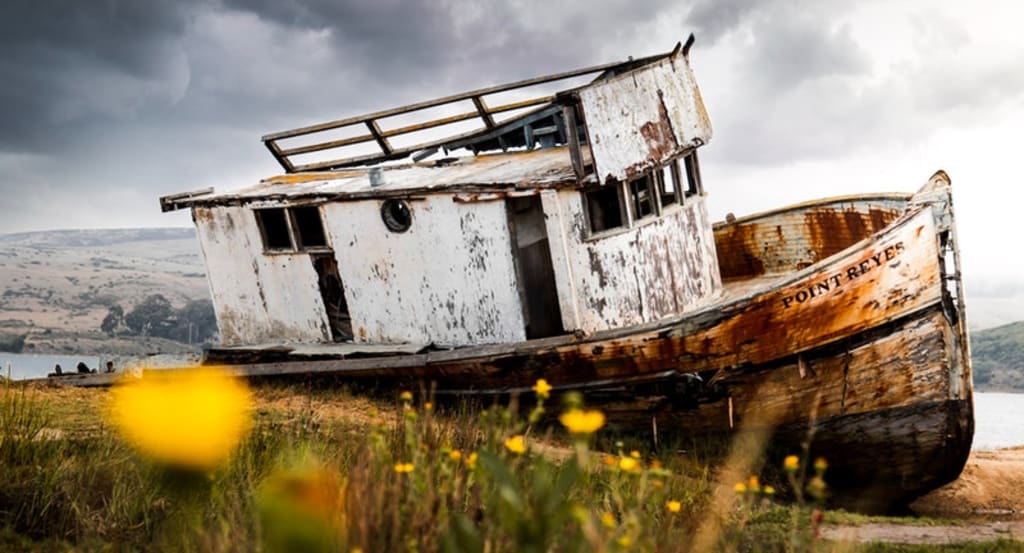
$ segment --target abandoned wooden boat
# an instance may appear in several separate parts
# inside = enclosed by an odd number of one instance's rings
[[[528,394],[537,378],[546,378],[560,392],[575,390],[605,410],[613,427],[681,435],[765,427],[790,448],[811,436],[811,451],[831,460],[829,483],[837,495],[872,507],[903,502],[956,478],[966,461],[973,434],[971,369],[949,178],[940,170],[915,194],[867,194],[814,201],[712,225],[707,213],[696,150],[711,139],[711,126],[689,64],[690,40],[667,54],[573,71],[266,136],[263,141],[287,173],[232,192],[199,191],[161,198],[163,210],[191,209],[204,255],[223,345],[206,351],[205,363],[226,364],[242,375],[263,376],[327,373],[347,377],[432,382],[440,394]],[[398,139],[467,122],[482,127],[402,146]],[[575,80],[587,80],[540,97],[525,97],[522,89]],[[473,155],[440,158],[463,148]],[[493,96],[512,97],[492,108]]]

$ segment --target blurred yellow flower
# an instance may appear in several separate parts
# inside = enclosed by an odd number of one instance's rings
[[[449,454],[449,458],[454,461],[458,461],[462,458],[462,454],[460,450],[452,450]]]
[[[398,463],[394,465],[394,470],[396,473],[403,474],[412,472],[415,466],[411,463]]]
[[[639,462],[635,459],[630,457],[622,457],[618,463],[619,469],[625,472],[634,472],[640,469]]]
[[[244,381],[218,368],[148,371],[143,378],[123,381],[111,391],[110,415],[113,423],[127,441],[145,455],[169,465],[201,471],[213,469],[225,461],[251,427],[252,395]]]
[[[466,459],[465,463],[469,469],[475,469],[476,464],[478,456],[476,452],[471,452]]]
[[[677,513],[681,511],[681,502],[675,500],[671,500],[666,502],[666,506],[667,510],[673,513]]]
[[[734,489],[735,492],[741,494],[746,492],[747,488],[745,484],[741,482],[735,484]]]
[[[828,465],[826,459],[822,457],[818,457],[815,461],[813,466],[815,470],[819,473],[823,473],[827,469]]]
[[[773,486],[768,485],[764,487],[763,492],[764,494],[769,496],[774,495],[776,490],[775,490]]]
[[[748,480],[747,486],[751,491],[756,492],[760,490],[760,486],[759,479],[757,475],[751,475]]]
[[[795,455],[790,455],[785,457],[783,465],[784,469],[788,472],[795,472],[799,467],[799,458]]]
[[[538,379],[532,389],[540,399],[547,399],[549,398],[552,387],[545,379]]]
[[[570,433],[585,435],[593,433],[605,425],[605,415],[599,411],[584,411],[577,409],[572,409],[559,416],[560,423],[568,429]]]
[[[601,517],[601,524],[607,528],[615,528],[616,524],[616,519],[614,515],[608,512],[604,512]]]
[[[641,455],[639,451],[637,450],[633,450],[630,452],[630,456],[635,459],[640,459]]]
[[[603,464],[607,466],[616,466],[617,462],[616,458],[611,455],[603,454],[601,457]]]
[[[526,447],[523,435],[516,435],[505,440],[504,447],[514,454],[520,455],[526,452]]]
[[[401,392],[399,398],[402,402],[406,402],[407,403],[412,401],[413,400],[413,396],[411,392],[406,390]]]
[[[627,548],[632,545],[632,540],[628,535],[623,535],[616,540],[616,543],[622,547]]]
[[[663,466],[662,462],[656,459],[655,459],[650,462],[651,469],[661,469]]]
[[[424,403],[423,407],[425,411],[432,411],[433,409],[433,403],[431,402],[428,402]]]

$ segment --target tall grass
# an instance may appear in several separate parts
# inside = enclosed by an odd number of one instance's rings
[[[226,464],[206,472],[174,468],[139,455],[102,421],[86,436],[56,435],[46,392],[9,384],[0,391],[0,550],[283,551],[444,551],[448,552],[579,551],[691,551],[716,500],[715,446],[697,456],[691,443],[662,444],[654,453],[643,442],[599,433],[601,453],[594,448],[594,436],[568,436],[560,426],[541,423],[563,408],[537,402],[521,410],[515,402],[481,410],[450,406],[440,411],[428,401],[385,400],[344,418],[323,418],[312,402],[331,402],[348,394],[303,393],[266,385],[256,390],[258,397],[300,396],[308,402],[285,409],[258,403],[253,428]],[[733,492],[731,501],[708,548],[720,550],[813,550],[822,546],[806,533],[811,506],[779,506],[766,493]]]

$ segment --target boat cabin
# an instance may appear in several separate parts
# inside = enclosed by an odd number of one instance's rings
[[[692,39],[667,54],[599,66],[466,93],[395,109],[264,136],[264,143],[286,172],[249,188],[225,192],[200,191],[161,197],[163,211],[190,208],[197,226],[223,346],[292,343],[408,344],[412,347],[454,347],[515,342],[570,333],[587,334],[649,323],[682,315],[711,303],[723,289],[696,151],[711,139],[711,127],[687,58]],[[542,95],[527,96],[524,90],[583,79],[587,82]],[[408,140],[467,122],[476,128],[427,140]]]

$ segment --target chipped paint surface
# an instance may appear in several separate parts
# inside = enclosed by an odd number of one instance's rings
[[[413,223],[407,232],[399,233],[390,232],[381,221],[381,202],[374,200],[327,204],[323,207],[325,226],[334,248],[349,307],[355,341],[366,343],[432,343],[455,346],[525,340],[524,322],[516,282],[505,204],[499,201],[464,204],[454,202],[450,196],[429,196],[409,202]]]
[[[279,342],[317,342],[330,340],[325,310],[318,287],[318,277],[307,254],[284,254],[264,255],[260,232],[251,209],[237,207],[195,207],[193,213],[205,262],[222,343],[226,345],[248,344],[272,341]]]
[[[693,197],[685,206],[669,208],[661,217],[644,221],[631,228],[592,238],[587,237],[581,193],[574,191],[545,192],[543,199],[564,327],[591,332],[646,323],[681,314],[708,304],[721,289],[712,235],[703,197]]]
[[[481,192],[578,186],[578,180],[573,169],[567,147],[556,147],[534,151],[490,154],[451,159],[451,163],[390,165],[382,167],[383,185],[371,187],[367,168],[325,172],[311,172],[277,176],[265,179],[256,185],[242,189],[208,194],[176,202],[176,206],[256,203],[264,200],[354,199],[366,199],[390,196],[401,197],[416,194],[450,194],[468,190]],[[588,149],[583,147],[584,159],[589,160]]]
[[[792,272],[810,266],[831,256],[883,229],[901,214],[906,207],[910,195],[885,195],[874,198],[866,197],[856,199],[842,198],[805,204],[788,209],[748,217],[729,223],[715,224],[715,238],[719,263],[723,279],[743,279],[763,275],[774,275]]]
[[[680,54],[633,71],[582,88],[578,93],[583,109],[596,173],[603,184],[611,180],[626,181],[661,165],[685,150],[707,143],[711,139],[712,129],[695,80],[687,59]]]

